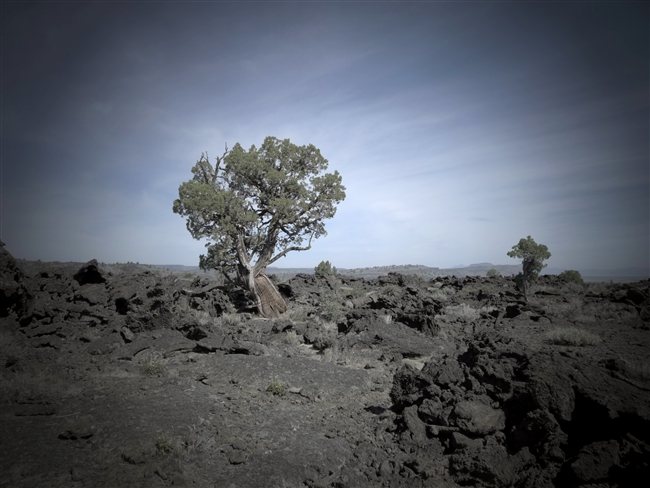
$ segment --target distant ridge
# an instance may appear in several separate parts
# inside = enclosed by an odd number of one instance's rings
[[[521,271],[521,264],[515,265],[494,265],[490,263],[480,263],[458,268],[444,268],[430,267],[422,265],[396,265],[349,269],[341,268],[337,268],[338,273],[342,275],[365,278],[370,279],[385,275],[392,272],[396,273],[416,275],[428,278],[451,276],[463,277],[468,276],[484,276],[489,269],[497,269],[503,276],[514,275]],[[310,274],[314,272],[313,268],[284,268],[268,267],[266,273],[286,277],[301,273],[305,273]]]
[[[411,274],[431,278],[446,276],[464,277],[469,276],[485,276],[488,270],[495,269],[503,276],[513,276],[522,271],[522,264],[505,264],[497,265],[487,262],[481,262],[462,267],[444,268],[430,267],[422,265],[396,265],[349,269],[337,268],[338,274],[371,279],[393,272],[404,274]],[[620,268],[607,270],[599,269],[590,269],[578,270],[583,277],[614,278],[630,278],[646,279],[650,278],[650,271],[639,268]],[[310,274],[314,272],[313,268],[285,268],[269,267],[266,272],[287,278],[299,273]],[[542,270],[541,275],[551,274],[556,275],[566,270],[563,268],[547,267]]]
[[[403,274],[417,275],[428,279],[447,276],[463,277],[468,276],[485,276],[488,270],[495,269],[505,276],[513,276],[521,271],[521,264],[495,265],[491,263],[486,262],[473,264],[460,268],[440,268],[421,265],[396,265],[349,269],[337,268],[339,275],[371,279],[393,272]],[[584,279],[589,282],[604,281],[627,282],[650,279],[650,270],[642,268],[618,268],[616,269],[578,269]],[[202,275],[207,274],[197,266],[190,266],[174,264],[160,265],[156,264],[152,265],[136,263],[100,263],[101,266],[118,266],[123,272],[125,267],[133,272],[150,268],[161,268],[180,275]],[[267,267],[267,274],[276,276],[281,279],[288,279],[297,274],[313,274],[315,268],[291,268]],[[18,263],[25,269],[38,268],[40,261],[17,259]],[[541,275],[556,275],[566,270],[562,268],[547,267],[542,270]],[[72,270],[85,263],[80,262],[50,262]],[[218,274],[213,269],[206,273],[213,276]]]

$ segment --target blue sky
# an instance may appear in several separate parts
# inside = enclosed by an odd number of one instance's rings
[[[523,237],[530,235],[552,251],[548,266],[568,269],[648,267],[650,262],[649,55],[649,9],[642,3],[555,2],[541,3],[485,2],[180,2],[168,3],[2,2],[2,162],[0,238],[15,257],[27,259],[197,265],[204,244],[192,239],[182,218],[171,211],[181,183],[191,178],[190,169],[205,150],[213,157],[239,142],[245,149],[271,135],[300,144],[314,144],[342,176],[348,195],[326,227],[329,235],[314,242],[310,252],[292,253],[275,264],[284,267],[312,267],[325,259],[342,268],[414,263],[442,267],[480,262],[517,264],[505,254]]]

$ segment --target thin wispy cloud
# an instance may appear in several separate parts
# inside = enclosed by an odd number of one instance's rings
[[[581,6],[568,4],[324,3],[223,4],[211,3],[117,4],[3,4],[2,218],[0,236],[14,256],[30,259],[120,261],[196,265],[204,244],[191,239],[183,219],[170,211],[180,184],[191,177],[190,169],[205,150],[213,158],[239,141],[245,149],[271,135],[300,144],[314,144],[343,177],[347,197],[326,227],[329,236],[313,242],[312,251],[291,254],[276,264],[288,267],[312,267],[324,259],[341,268],[399,264],[441,266],[475,262],[509,263],[506,252],[527,234],[550,247],[553,268],[649,267],[648,30],[636,4]]]

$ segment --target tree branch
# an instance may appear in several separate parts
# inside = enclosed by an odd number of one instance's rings
[[[279,259],[285,256],[288,252],[295,251],[303,251],[311,249],[311,242],[313,237],[313,233],[309,238],[309,242],[308,246],[304,247],[293,246],[286,248],[268,261],[267,266],[273,263]]]
[[[246,251],[243,235],[240,233],[238,233],[236,247],[239,262],[241,266],[250,271],[250,260]]]
[[[222,156],[220,157],[216,157],[215,170],[212,180],[212,181],[213,186],[216,182],[218,175],[218,173],[220,168],[219,167],[221,163],[226,156],[228,152],[227,142],[225,145],[225,150]]]

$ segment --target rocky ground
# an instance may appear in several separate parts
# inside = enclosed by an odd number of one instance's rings
[[[43,263],[20,267],[0,245],[0,487],[113,487],[186,486],[209,487],[577,487],[636,486],[650,475],[650,282],[580,286],[549,275],[539,279],[527,304],[510,278],[423,278],[393,274],[369,280],[332,276],[299,275],[278,285],[289,305],[289,311],[276,321],[255,318],[244,295],[205,278],[183,279],[147,271],[116,274],[92,262],[72,267]]]

